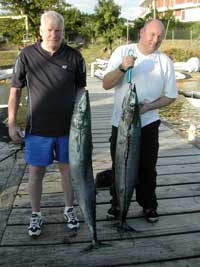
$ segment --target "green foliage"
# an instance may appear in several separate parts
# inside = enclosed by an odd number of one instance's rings
[[[112,52],[112,47],[114,40],[121,37],[122,33],[122,24],[120,23],[119,16],[121,11],[120,6],[116,5],[113,0],[98,0],[98,4],[95,8],[96,16],[96,28],[97,34],[102,36],[104,40],[105,45],[110,47],[109,48],[111,54]]]
[[[62,13],[63,11],[68,6],[64,0],[42,0],[44,1],[36,0],[20,0],[22,1],[14,0],[1,0],[2,10],[6,10],[7,13],[18,16],[19,15],[28,15],[28,25],[29,35],[32,37],[33,41],[39,37],[39,33],[40,17],[42,13],[46,10],[55,10]],[[6,24],[4,21],[6,27],[9,28],[10,39],[11,41],[20,45],[20,43],[23,39],[23,37],[25,33],[25,25],[24,20],[14,21],[10,19],[9,19]],[[0,27],[0,31],[4,34],[6,34],[6,32],[1,29]],[[15,29],[12,34],[10,33],[12,29]]]
[[[193,37],[193,39],[198,40],[200,40],[200,31],[199,30],[200,26],[200,22],[199,21],[197,22],[192,24],[190,28],[191,28]]]
[[[65,37],[67,42],[83,43],[87,45],[90,43],[95,44],[99,37],[101,37],[103,41],[103,46],[108,49],[110,55],[113,49],[113,45],[117,40],[126,41],[127,33],[127,29],[129,32],[129,40],[134,41],[138,40],[140,30],[146,21],[153,18],[154,14],[154,10],[151,8],[149,13],[143,18],[139,18],[134,21],[134,27],[127,28],[126,23],[127,23],[126,19],[119,18],[121,11],[121,7],[116,4],[114,0],[99,0],[95,8],[95,14],[91,15],[87,14],[82,14],[78,9],[74,8],[64,0],[14,0],[1,0],[1,5],[4,7],[1,10],[2,14],[11,14],[15,16],[24,15],[28,15],[28,28],[29,38],[31,42],[35,42],[39,37],[39,27],[41,14],[46,10],[55,10],[63,15],[65,19]],[[23,41],[26,31],[25,22],[24,18],[17,20],[8,19],[9,18],[0,19],[0,35],[6,37],[11,43],[15,43],[20,47],[24,45]],[[172,39],[172,35],[177,28],[185,30],[188,29],[192,29],[192,37],[196,40],[200,40],[199,30],[200,22],[194,23],[183,23],[176,21],[171,10],[166,11],[165,15],[161,15],[156,11],[156,18],[161,19],[165,26],[166,30],[166,36]],[[188,39],[188,35],[184,38],[180,31],[180,38],[185,39]]]
[[[80,34],[80,30],[82,26],[83,23],[82,22],[81,12],[78,9],[74,8],[70,8],[66,10],[63,12],[63,16],[65,20],[65,35],[67,40],[70,40],[74,38],[72,37],[78,33]]]
[[[200,57],[200,52],[198,53],[199,52],[192,50],[194,49],[190,49],[186,47],[185,49],[177,48],[175,48],[163,49],[163,52],[167,54],[174,62],[181,61],[185,62],[186,61],[190,58],[193,57]]]

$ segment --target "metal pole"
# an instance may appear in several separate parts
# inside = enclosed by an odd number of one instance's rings
[[[170,22],[171,19],[169,19],[167,23],[167,25],[165,33],[165,38],[163,39],[166,39],[167,35]]]
[[[156,0],[153,0],[152,4],[153,8],[153,18],[156,19]]]
[[[129,27],[128,18],[127,21],[127,45],[129,42]]]
[[[24,18],[25,20],[25,43],[27,46],[28,40],[28,34],[29,36],[28,29],[28,15],[15,15],[17,16],[13,15],[10,15],[6,16],[0,16],[0,19],[7,18],[15,19],[18,20]]]
[[[28,34],[29,36],[28,27],[28,16],[27,15],[23,15],[25,16],[25,36],[26,46],[28,42]]]

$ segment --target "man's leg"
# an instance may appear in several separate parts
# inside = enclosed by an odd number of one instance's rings
[[[42,183],[46,168],[47,167],[39,167],[30,165],[29,168],[29,190],[30,200],[31,204],[32,212],[40,212],[40,205],[42,193]]]
[[[157,201],[156,192],[156,176],[157,178],[156,166],[158,154],[159,144],[158,140],[159,136],[159,130],[160,120],[155,122],[142,128],[141,145],[140,167],[139,168],[139,179],[138,184],[136,187],[136,199],[140,206],[142,206],[146,217],[148,221],[158,221],[158,216],[156,210],[158,205]]]
[[[35,237],[39,236],[41,234],[41,230],[42,220],[40,209],[40,204],[42,192],[42,183],[45,172],[46,167],[38,167],[30,165],[29,168],[29,192],[31,205],[32,211],[32,215],[30,219],[30,224],[28,230],[29,235]]]
[[[119,210],[117,196],[115,182],[115,160],[116,148],[117,136],[117,132],[118,128],[113,126],[112,125],[112,129],[110,141],[110,151],[112,162],[112,171],[111,180],[110,193],[112,198],[111,199],[111,207],[108,211],[107,213],[107,217],[111,219],[115,219],[117,218],[119,214]]]
[[[71,180],[69,168],[69,136],[61,136],[63,137],[59,137],[56,139],[55,152],[56,159],[59,163],[59,169],[61,174],[62,180],[62,186],[64,194],[65,209],[64,210],[64,218],[66,219],[68,228],[73,229],[75,229],[79,227],[79,221],[76,215],[75,210],[73,206],[74,196],[74,192]]]
[[[52,146],[54,139],[40,136],[26,135],[25,140],[25,155],[26,161],[29,165],[29,190],[32,213],[30,220],[30,224],[28,230],[29,236],[39,236],[41,233],[42,218],[40,208],[40,204],[42,193],[42,183],[45,172],[47,166],[52,163],[53,159]]]
[[[67,222],[67,225],[69,229],[75,229],[79,228],[79,221],[77,217],[73,206],[74,196],[74,192],[70,176],[69,171],[69,164],[61,163],[59,164],[59,168],[62,178],[62,186],[64,194],[65,209],[64,210],[64,217]]]
[[[64,194],[64,198],[65,206],[73,206],[74,197],[74,193],[71,180],[70,178],[69,169],[69,164],[61,163],[59,163],[59,169],[61,174],[62,180],[62,186]]]

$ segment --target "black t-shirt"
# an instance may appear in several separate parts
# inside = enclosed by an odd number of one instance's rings
[[[21,52],[18,57],[15,64],[11,87],[22,88],[26,86],[28,91],[28,102],[29,106],[26,131],[30,134],[45,136],[61,136],[69,134],[70,124],[72,114],[77,90],[86,86],[86,69],[84,59],[78,50],[70,47],[63,43],[57,52],[51,57],[48,52],[42,49],[40,43],[36,43],[36,44],[25,47]]]

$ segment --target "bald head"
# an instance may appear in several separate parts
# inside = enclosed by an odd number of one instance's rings
[[[163,24],[160,20],[156,19],[152,19],[148,21],[144,24],[143,28],[146,29],[150,28],[155,27],[159,28],[162,33],[164,39],[165,29],[165,28]]]
[[[140,39],[138,45],[139,49],[143,54],[148,55],[156,51],[160,46],[164,38],[165,33],[165,29],[163,24],[160,20],[154,19],[147,21],[143,27],[140,31]]]

